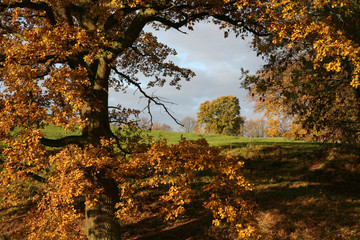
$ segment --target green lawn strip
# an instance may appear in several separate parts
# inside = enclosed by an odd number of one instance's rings
[[[80,129],[76,129],[75,131],[68,130],[66,131],[59,126],[51,125],[47,125],[43,130],[44,134],[45,132],[45,137],[51,139],[57,139],[62,137],[76,135],[80,135],[81,133]]]

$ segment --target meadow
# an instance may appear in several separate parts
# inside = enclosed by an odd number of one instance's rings
[[[197,139],[203,136],[210,145],[222,148],[225,155],[229,154],[244,162],[243,175],[253,184],[253,190],[243,195],[248,200],[254,202],[253,212],[257,227],[263,239],[360,239],[360,152],[358,147],[344,145],[291,140],[284,138],[251,138],[217,135],[201,135],[190,133],[169,132],[161,131],[151,131],[143,134],[150,134],[154,139],[163,138],[167,139],[168,144],[173,144],[183,137],[190,139]],[[210,215],[201,211],[195,214],[186,216],[170,224],[165,224],[154,216],[124,227],[123,232],[123,239],[150,239],[212,239],[204,236],[211,223]],[[48,138],[55,138],[67,135],[78,134],[78,132],[65,132],[56,127],[51,127],[45,130]]]
[[[335,144],[291,140],[284,138],[250,138],[216,135],[203,135],[210,145],[221,147],[223,151],[244,161],[244,176],[253,183],[253,190],[246,197],[250,200],[255,202],[254,214],[262,239],[360,239],[360,163],[359,159],[360,153],[358,147]],[[144,239],[166,239],[170,236],[176,239],[203,239],[199,230],[190,231],[197,235],[175,238],[183,229],[203,226],[205,232],[207,222],[200,218],[179,226],[179,232],[175,229],[168,230],[169,236],[153,234],[153,238],[140,238]],[[169,143],[176,143],[182,136],[190,139],[195,139],[200,137],[196,134],[191,134],[158,131],[154,131],[150,133],[156,138],[161,136],[167,139]]]

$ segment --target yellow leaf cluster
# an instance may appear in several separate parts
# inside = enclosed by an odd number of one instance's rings
[[[240,239],[244,234],[245,229],[254,229],[254,223],[251,216],[251,204],[242,200],[241,195],[246,191],[251,190],[251,185],[246,181],[242,175],[241,170],[243,163],[227,155],[221,154],[221,149],[210,147],[207,142],[203,139],[192,141],[183,139],[177,144],[169,145],[163,140],[158,142],[154,142],[148,150],[142,153],[134,154],[127,159],[127,163],[133,165],[133,167],[121,167],[121,171],[118,176],[130,173],[130,170],[139,175],[131,186],[126,184],[123,188],[130,192],[130,196],[123,195],[123,197],[129,198],[140,194],[138,189],[162,189],[162,193],[158,198],[157,204],[161,206],[161,212],[166,220],[171,220],[176,218],[185,213],[187,209],[195,199],[202,201],[204,208],[210,210],[214,217],[214,231],[221,229],[227,225],[232,226],[227,231],[233,231]],[[130,205],[126,200],[117,207],[122,207],[118,212],[118,216],[122,215],[130,216],[130,213],[124,212],[124,206],[128,206],[130,211],[134,211],[134,205],[137,201],[133,198]],[[255,229],[249,236],[257,236]],[[207,178],[204,172],[212,176]],[[243,224],[243,227],[239,227],[239,223]],[[134,189],[129,191],[129,186]],[[126,179],[125,175],[122,179]]]
[[[270,23],[268,28],[274,33],[273,44],[277,44],[285,39],[290,47],[297,44],[311,44],[316,52],[316,57],[314,60],[315,66],[323,66],[329,71],[340,72],[345,66],[344,59],[353,65],[351,86],[357,88],[359,85],[358,76],[360,72],[360,58],[359,54],[360,50],[360,46],[357,41],[352,38],[345,30],[336,26],[336,21],[332,15],[339,11],[346,16],[354,16],[353,9],[357,8],[357,3],[349,0],[335,1],[319,0],[321,1],[309,1],[305,0],[297,1],[291,1],[287,0],[279,1],[267,1],[267,10],[265,15]],[[329,10],[329,14],[320,15]],[[318,16],[316,16],[315,12],[319,12]],[[329,63],[327,59],[333,59]]]

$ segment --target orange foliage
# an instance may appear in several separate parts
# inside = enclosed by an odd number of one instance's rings
[[[14,178],[20,178],[7,166],[1,173],[4,188],[0,188],[3,206],[19,206],[25,199],[32,208],[24,214],[27,224],[10,236],[14,239],[40,239],[69,239],[69,236],[80,240],[84,237],[78,224],[85,217],[76,207],[83,195],[88,196],[85,204],[89,206],[97,204],[97,197],[104,190],[88,177],[89,173],[102,173],[115,180],[121,190],[116,208],[116,216],[123,224],[140,219],[141,213],[142,200],[139,196],[146,188],[160,193],[155,201],[160,207],[164,220],[170,220],[185,214],[188,207],[195,202],[200,202],[204,209],[210,210],[213,215],[214,231],[222,229],[226,226],[227,234],[235,234],[240,238],[257,237],[251,213],[252,204],[241,199],[245,191],[251,190],[251,186],[244,178],[241,172],[242,162],[227,155],[221,154],[221,149],[210,147],[204,139],[193,141],[182,139],[178,144],[168,145],[164,139],[138,148],[140,152],[125,156],[117,153],[113,146],[113,142],[103,140],[100,146],[88,146],[81,148],[73,145],[53,153],[42,166],[38,160],[37,168],[41,167],[47,168],[46,181],[39,185],[34,182],[13,182]],[[29,190],[24,188],[29,183],[33,189],[32,196],[28,199]]]
[[[261,1],[230,1],[226,0],[204,1],[157,1],[137,0],[123,1],[103,0],[99,1],[69,0],[5,0],[0,2],[0,78],[2,89],[0,96],[0,133],[2,144],[0,199],[1,219],[5,221],[12,210],[24,216],[21,226],[8,234],[11,239],[78,239],[85,236],[92,239],[104,235],[110,239],[119,239],[120,223],[114,217],[129,219],[128,214],[136,213],[127,210],[137,207],[131,193],[137,190],[134,182],[149,187],[166,186],[166,193],[159,200],[163,205],[165,217],[170,219],[183,213],[187,205],[197,193],[191,186],[201,168],[219,175],[198,191],[207,196],[204,206],[213,212],[216,225],[227,221],[240,235],[246,228],[246,204],[238,198],[240,193],[248,188],[239,171],[241,165],[206,145],[203,141],[195,142],[184,141],[171,147],[162,142],[149,145],[132,129],[139,111],[108,106],[110,87],[119,92],[125,92],[130,85],[138,90],[149,102],[148,109],[152,103],[162,107],[169,113],[161,99],[146,93],[146,87],[163,86],[166,82],[179,89],[181,80],[190,80],[195,74],[189,69],[179,67],[167,58],[177,52],[159,41],[152,33],[144,30],[146,25],[156,29],[175,29],[181,31],[181,27],[190,29],[197,22],[208,18],[227,33],[231,31],[243,37],[248,32],[262,35],[265,27],[253,20],[263,6]],[[79,130],[80,134],[64,136],[55,139],[47,137],[42,131],[46,126],[58,125],[65,130]],[[112,122],[122,127],[122,134],[116,134],[110,127]],[[75,228],[85,216],[85,231]],[[144,75],[149,80],[142,86]],[[153,182],[141,182],[145,177]],[[227,195],[220,195],[221,190]]]
[[[331,72],[341,72],[350,63],[352,67],[351,72],[350,85],[356,88],[360,85],[359,78],[360,69],[359,42],[358,36],[353,33],[358,31],[357,27],[359,24],[359,10],[358,2],[349,0],[333,1],[322,0],[316,1],[281,1],[273,0],[266,2],[267,8],[266,14],[263,15],[263,19],[268,21],[269,30],[274,33],[272,41],[273,44],[283,43],[288,45],[288,48],[296,47],[305,44],[311,47],[315,51],[314,68],[322,67]],[[260,51],[265,50],[260,47]]]
[[[165,140],[154,142],[146,152],[131,155],[128,161],[133,167],[133,174],[140,174],[136,178],[132,186],[127,185],[128,189],[127,192],[132,194],[125,197],[136,196],[136,192],[143,188],[160,189],[166,189],[163,194],[159,197],[159,201],[165,220],[173,219],[186,212],[187,207],[191,206],[191,203],[199,200],[203,207],[211,211],[214,217],[213,223],[215,227],[222,226],[227,226],[229,230],[240,238],[257,237],[251,213],[251,203],[242,200],[242,194],[246,191],[251,190],[251,185],[244,178],[241,172],[243,163],[238,160],[226,155],[221,154],[221,149],[210,147],[205,139],[201,139],[192,141],[184,139],[181,139],[178,144],[168,145]],[[118,212],[118,217],[123,217],[126,206],[130,210],[128,214],[134,213],[133,208],[136,203],[136,199],[131,199],[130,204],[128,199],[117,206],[122,206]],[[123,166],[116,175],[121,178],[119,180],[126,179],[123,175]],[[213,176],[210,178],[206,178],[206,176]]]

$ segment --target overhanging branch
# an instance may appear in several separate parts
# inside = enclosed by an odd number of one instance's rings
[[[150,112],[150,104],[151,102],[163,108],[165,111],[177,124],[182,126],[182,124],[171,114],[169,110],[164,103],[161,102],[160,98],[148,95],[142,88],[139,83],[135,81],[129,76],[119,71],[114,67],[112,67],[112,71],[113,70],[120,76],[126,79],[128,82],[136,87],[144,97],[148,99],[148,107],[147,107],[151,116],[152,116]]]
[[[214,14],[216,15],[212,15],[212,17],[218,20],[226,22],[238,27],[242,27],[243,28],[247,31],[257,36],[261,37],[265,37],[270,35],[270,33],[266,31],[266,28],[262,26],[258,23],[254,21],[252,22],[248,22],[241,20],[235,20],[229,17],[229,16],[218,14]],[[250,26],[258,27],[260,29],[255,29]]]
[[[47,181],[47,179],[43,177],[42,177],[39,175],[32,172],[27,172],[26,175],[27,175],[33,179],[37,181],[42,183],[46,183]],[[4,162],[4,160],[0,159],[0,164],[1,166]],[[19,171],[23,171],[24,170],[21,166],[19,169]]]
[[[10,4],[0,4],[0,13],[1,13],[7,9],[16,8],[26,8],[34,10],[43,11],[45,11],[47,19],[48,19],[51,25],[55,25],[56,23],[56,21],[54,13],[52,9],[47,3],[39,1],[36,3],[32,2],[29,0],[22,0],[24,1]]]
[[[170,20],[163,17],[154,17],[153,16],[152,21],[156,21],[161,23],[164,25],[177,30],[182,33],[183,33],[187,34],[185,32],[180,30],[180,28],[186,25],[190,22],[196,20],[200,20],[207,16],[209,16],[209,13],[205,12],[200,13],[196,14],[195,14],[185,17],[186,18],[182,20],[177,22],[174,22]]]
[[[74,144],[76,145],[83,146],[89,142],[87,138],[85,136],[81,135],[79,136],[67,136],[59,139],[55,139],[41,138],[40,140],[41,144],[42,144],[48,147],[63,147],[67,145]]]

